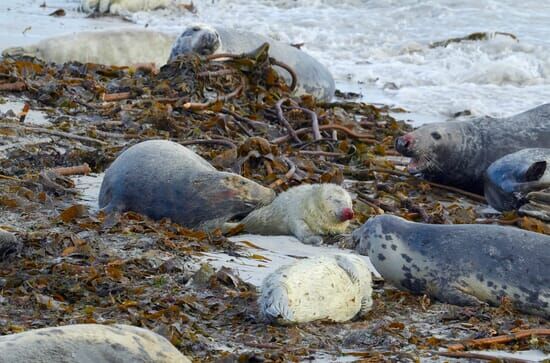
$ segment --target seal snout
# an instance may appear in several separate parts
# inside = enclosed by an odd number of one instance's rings
[[[341,213],[340,216],[340,221],[343,222],[350,220],[354,218],[354,213],[352,209],[350,208],[344,208]]]
[[[412,152],[412,147],[414,143],[414,137],[410,134],[406,134],[396,139],[395,146],[396,150],[400,153],[406,156],[411,156]]]

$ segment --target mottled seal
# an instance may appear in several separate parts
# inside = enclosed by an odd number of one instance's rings
[[[359,242],[357,249],[359,253],[368,255],[376,269],[384,279],[399,288],[418,294],[427,294],[440,301],[458,305],[474,305],[484,302],[498,306],[504,296],[508,297],[516,309],[529,313],[550,317],[550,236],[514,228],[494,225],[435,225],[409,222],[402,218],[389,215],[372,217],[361,227],[353,232],[353,238]]]
[[[550,193],[542,190],[550,187],[550,149],[538,148],[527,148],[507,155],[492,163],[486,171],[484,188],[487,201],[492,207],[500,211],[519,210],[523,213],[550,221]],[[542,204],[544,194],[546,203]]]
[[[45,39],[35,44],[23,47],[16,47],[5,49],[2,53],[2,57],[20,57],[25,56],[32,57],[46,61],[60,64],[72,61],[84,63],[93,63],[118,66],[128,66],[141,63],[153,63],[158,66],[164,65],[170,53],[172,44],[177,36],[154,31],[137,29],[120,29],[101,31],[83,32],[58,36]]]
[[[202,24],[187,27],[174,43],[169,60],[173,60],[179,55],[194,52],[204,55],[216,53],[230,53],[237,54],[250,52],[267,42],[270,46],[269,51],[270,56],[292,67],[297,74],[298,81],[295,94],[300,95],[308,93],[322,100],[329,100],[333,97],[335,89],[334,79],[328,69],[314,58],[303,51],[286,44],[255,33],[222,27],[213,27]],[[279,73],[290,83],[290,77],[287,71],[281,69]]]
[[[145,329],[127,325],[76,324],[58,327],[43,328],[5,336],[0,336],[0,363],[28,362],[43,363],[63,362],[68,363],[134,363],[139,362],[176,363],[190,363],[191,361],[180,352],[165,338],[151,331]]]
[[[134,211],[155,219],[168,218],[186,227],[210,230],[221,226],[237,215],[248,213],[259,206],[269,204],[275,196],[274,191],[239,175],[231,173],[218,171],[205,160],[186,147],[167,140],[148,140],[132,146],[119,155],[106,171],[99,194],[99,207],[108,212]]]
[[[0,228],[0,262],[7,258],[9,256],[20,251],[21,245],[15,236],[15,235]]]
[[[421,173],[426,179],[458,187],[478,193],[483,193],[483,176],[490,164],[503,156],[525,148],[534,147],[550,148],[550,104],[546,104],[516,115],[501,119],[485,117],[469,121],[455,121],[429,124],[396,139],[396,150],[406,156],[413,157],[408,167],[410,173]]]
[[[371,273],[366,263],[360,256],[349,254],[338,254],[330,257],[315,257],[297,261],[281,267],[266,277],[261,285],[259,301],[260,313],[264,319],[281,324],[302,323],[322,319],[327,319],[337,322],[347,321],[358,315],[364,315],[372,308],[372,280]]]
[[[348,192],[340,186],[333,184],[317,184],[309,185],[305,184],[293,187],[278,195],[271,204],[255,210],[250,213],[240,222],[244,227],[244,231],[251,233],[266,235],[293,235],[303,243],[319,245],[323,242],[322,235],[344,233],[354,215],[352,201]],[[234,225],[225,225],[225,229]]]
[[[175,5],[175,0],[81,0],[80,10],[89,13],[97,12],[102,13],[108,13],[116,15],[123,15],[129,13],[141,11],[147,11],[168,8]]]

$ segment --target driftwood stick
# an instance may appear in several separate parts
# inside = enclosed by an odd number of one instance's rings
[[[33,127],[25,126],[14,124],[9,124],[1,123],[0,127],[8,127],[15,128],[26,131],[30,132],[46,134],[84,142],[92,143],[100,145],[107,145],[107,143],[103,141],[89,137],[81,136],[65,132],[38,127]]]
[[[317,150],[299,150],[298,152],[299,154],[308,155],[320,156],[337,157],[344,157],[347,155],[346,154],[338,152],[319,151]]]
[[[289,181],[294,175],[296,171],[296,165],[289,159],[285,157],[281,158],[289,165],[289,169],[283,178],[278,179],[269,185],[269,188],[273,189],[281,185],[286,181]]]
[[[180,141],[178,142],[182,145],[207,144],[222,145],[235,149],[238,147],[235,144],[230,141],[226,139],[198,139],[196,140],[190,140]]]
[[[461,350],[481,347],[486,345],[507,343],[513,341],[533,336],[550,336],[550,329],[539,328],[537,329],[532,329],[522,330],[505,335],[502,335],[493,337],[471,340],[447,346],[450,351],[459,351]]]
[[[51,169],[52,171],[61,176],[78,175],[86,175],[91,172],[91,169],[87,163],[84,163],[84,164],[76,166],[70,167],[59,167]]]
[[[290,87],[289,87],[291,92],[292,92],[296,89],[298,78],[296,73],[293,68],[288,65],[287,64],[270,57],[270,60],[272,64],[280,67],[286,70],[290,74],[292,79]]]
[[[311,119],[312,123],[312,127],[314,139],[315,141],[322,139],[322,135],[321,135],[319,127],[319,123],[317,115],[315,112],[306,108],[300,107],[296,107],[296,108],[309,115]]]
[[[123,92],[119,93],[115,93],[109,94],[103,93],[101,99],[102,97],[102,101],[109,102],[124,100],[131,98],[131,93],[129,92]]]
[[[24,82],[18,81],[17,82],[9,83],[4,83],[0,84],[0,91],[4,91],[19,92],[23,91],[26,89],[26,85]]]
[[[236,97],[244,90],[245,85],[245,81],[241,76],[241,83],[235,90],[230,93],[220,96],[215,99],[208,101],[204,103],[200,103],[188,102],[183,105],[184,108],[190,110],[203,110],[208,108],[218,102],[224,102]]]
[[[319,130],[339,130],[344,132],[350,136],[355,138],[367,144],[374,144],[378,141],[374,139],[372,135],[368,134],[358,134],[350,130],[343,126],[331,124],[332,125],[323,125],[319,126]],[[271,143],[276,144],[280,144],[285,142],[290,139],[290,135],[286,135],[272,140]],[[313,131],[312,128],[303,128],[295,131],[297,135],[299,135]]]
[[[221,111],[222,113],[232,115],[236,120],[247,123],[249,126],[256,130],[259,129],[264,129],[264,130],[268,127],[266,126],[268,125],[263,122],[254,120],[247,118],[225,108],[224,107]]]

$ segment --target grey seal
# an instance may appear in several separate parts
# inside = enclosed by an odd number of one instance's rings
[[[246,214],[258,207],[270,203],[276,195],[274,191],[237,174],[218,171],[205,160],[191,150],[177,143],[165,140],[148,140],[132,146],[119,155],[106,171],[101,185],[99,197],[99,207],[108,213],[115,212],[134,211],[155,219],[167,218],[186,227],[209,230],[221,227],[232,218],[242,214]]]
[[[335,322],[343,322],[367,313],[372,308],[372,276],[367,264],[361,256],[341,253],[333,256],[320,256],[297,261],[279,268],[264,279],[260,289],[261,294],[258,300],[261,315],[265,320],[285,325],[295,323],[303,323],[321,319],[328,319]]]
[[[543,189],[550,188],[550,148],[528,148],[504,156],[491,164],[485,174],[484,193],[488,203],[494,208],[500,211],[518,210],[523,213],[550,221],[550,192]]]
[[[48,62],[61,64],[73,61],[84,63],[93,63],[117,66],[128,66],[141,63],[153,63],[158,66],[164,65],[169,55],[176,36],[156,31],[136,29],[121,29],[117,30],[93,31],[62,35],[48,38],[28,46],[7,48],[2,53],[2,57],[33,57]]]
[[[354,241],[359,241],[357,248],[359,253],[368,255],[376,269],[384,279],[399,288],[417,294],[426,294],[440,301],[457,305],[476,305],[483,302],[498,306],[504,296],[508,297],[517,310],[550,318],[550,236],[514,228],[494,225],[435,225],[411,222],[399,217],[388,215],[372,217],[361,227],[353,232]]]
[[[145,362],[168,363],[190,363],[191,361],[180,352],[165,338],[149,330],[133,326],[118,324],[110,326],[95,324],[77,324],[57,327],[42,328],[4,336],[0,336],[0,363],[28,362],[45,363],[55,362],[74,363],[92,362],[97,363],[126,363]]]
[[[497,118],[485,117],[467,121],[454,121],[429,124],[396,139],[396,150],[405,156],[413,158],[408,167],[410,173],[421,173],[426,179],[458,187],[481,194],[483,190],[484,173],[491,163],[503,156],[530,147],[550,148],[550,104],[545,104],[522,113],[506,118]]]
[[[185,29],[174,43],[169,59],[170,61],[182,54],[193,52],[203,55],[208,55],[218,53],[229,53],[238,54],[250,52],[267,42],[270,46],[269,51],[270,56],[292,67],[297,74],[298,81],[295,94],[300,95],[308,93],[322,100],[328,101],[333,97],[335,90],[334,80],[327,68],[314,58],[303,51],[286,44],[255,33],[218,26],[214,27],[202,24],[196,24]],[[280,70],[280,74],[290,83],[290,77],[286,70]]]

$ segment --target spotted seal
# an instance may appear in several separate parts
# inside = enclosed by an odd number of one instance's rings
[[[174,43],[169,59],[172,60],[179,55],[194,52],[204,55],[216,53],[229,53],[238,54],[250,52],[267,42],[270,46],[269,53],[272,57],[292,67],[297,74],[298,82],[295,94],[300,95],[308,93],[322,100],[329,100],[333,97],[335,90],[334,80],[327,68],[314,58],[305,52],[286,44],[255,33],[223,27],[214,27],[202,24],[198,24],[187,27]],[[290,77],[286,70],[281,70],[280,74],[290,83]]]
[[[362,316],[372,308],[372,278],[366,262],[360,256],[342,253],[330,257],[320,256],[297,261],[281,267],[266,277],[263,282],[260,289],[259,305],[261,314],[264,319],[281,324],[303,323],[321,319],[328,319],[335,322],[347,321],[358,315]]]
[[[507,155],[492,163],[486,171],[484,188],[487,201],[492,207],[500,211],[519,210],[523,213],[550,221],[550,192],[543,190],[550,187],[550,149],[538,148],[527,148]]]
[[[210,230],[221,226],[237,215],[248,213],[255,208],[270,203],[275,196],[275,192],[237,174],[218,171],[205,160],[189,149],[177,143],[165,140],[148,140],[132,146],[119,155],[106,171],[101,185],[99,197],[99,206],[108,213],[115,212],[134,211],[156,219],[168,218],[186,227]]]
[[[354,215],[351,196],[345,189],[335,184],[324,183],[309,185],[305,184],[293,187],[278,195],[271,204],[255,210],[250,213],[240,222],[244,227],[244,231],[255,234],[270,235],[293,235],[303,243],[318,245],[323,242],[323,235],[344,233]]]
[[[176,36],[156,31],[137,29],[121,29],[113,30],[82,32],[57,36],[45,39],[29,46],[8,48],[2,51],[2,57],[31,57],[46,61],[60,64],[72,61],[84,63],[93,63],[118,66],[128,66],[141,63],[153,63],[158,66],[164,65],[169,55]]]
[[[388,215],[372,217],[361,227],[352,233],[354,240],[359,242],[357,249],[359,253],[368,255],[376,269],[384,279],[399,288],[417,294],[426,294],[443,302],[459,305],[474,305],[484,302],[498,306],[504,296],[508,297],[516,309],[529,313],[550,317],[550,236],[514,228],[494,225],[434,225],[411,222],[399,217]]]
[[[491,163],[503,156],[525,148],[534,147],[550,148],[550,104],[545,104],[522,113],[509,117],[500,119],[488,117],[484,117],[469,121],[455,121],[429,124],[421,127],[414,131],[396,139],[396,150],[405,156],[413,158],[408,167],[410,173],[421,173],[426,179],[458,187],[482,194],[484,173]]]
[[[127,325],[76,324],[57,327],[53,327],[31,330],[16,334],[0,336],[0,363],[27,362],[46,363],[53,362],[76,363],[88,362],[101,363],[126,363],[145,362],[168,363],[190,363],[191,361],[180,352],[165,338],[151,331],[145,329]]]

